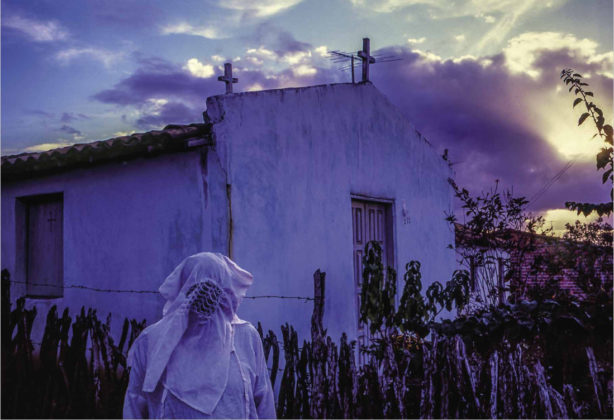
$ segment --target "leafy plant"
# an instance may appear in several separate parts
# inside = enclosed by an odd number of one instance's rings
[[[374,240],[366,244],[363,260],[363,280],[361,292],[360,319],[362,323],[368,323],[371,334],[379,333],[379,338],[388,337],[394,335],[410,335],[415,334],[420,337],[427,336],[429,329],[429,324],[445,309],[450,311],[455,307],[461,309],[467,304],[469,295],[469,273],[465,270],[456,270],[453,274],[452,279],[446,282],[445,287],[438,281],[433,282],[422,296],[422,285],[421,264],[417,261],[411,261],[405,265],[404,284],[398,308],[395,304],[397,292],[396,281],[396,271],[391,267],[387,267],[385,276],[382,260],[382,250],[380,244]]]
[[[613,182],[613,130],[612,125],[606,123],[603,112],[590,98],[594,97],[594,93],[585,89],[590,85],[583,81],[582,75],[573,71],[573,69],[563,69],[560,76],[565,84],[569,86],[569,92],[574,91],[575,98],[572,105],[574,108],[580,104],[584,104],[586,111],[579,116],[578,124],[580,127],[588,118],[593,122],[597,131],[592,138],[599,136],[604,142],[604,145],[596,156],[596,165],[598,170],[603,170],[602,179],[602,183]],[[600,216],[605,215],[611,215],[613,208],[612,200],[614,192],[611,187],[610,192],[610,202],[604,203],[583,203],[570,201],[565,203],[566,207],[571,210],[575,210],[578,214],[582,213],[586,216],[594,212]]]
[[[454,214],[448,215],[447,220],[455,231],[457,244],[454,248],[457,254],[459,264],[469,272],[469,282],[471,289],[469,304],[465,306],[465,311],[470,312],[503,303],[506,293],[515,291],[526,282],[526,273],[521,270],[521,262],[536,249],[537,239],[551,236],[552,228],[546,227],[544,217],[533,217],[526,212],[527,200],[523,197],[515,197],[511,191],[499,191],[498,181],[490,191],[474,196],[466,189],[459,187],[453,180],[449,179],[451,185],[464,213],[463,223],[459,224]]]

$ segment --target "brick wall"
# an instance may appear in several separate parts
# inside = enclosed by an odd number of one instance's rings
[[[515,278],[519,283],[524,291],[532,287],[545,285],[550,281],[557,283],[561,289],[567,290],[573,295],[581,298],[585,297],[579,282],[579,274],[575,268],[581,264],[590,265],[592,269],[586,270],[589,274],[584,274],[584,279],[588,276],[597,279],[603,284],[612,283],[612,265],[613,261],[611,249],[607,249],[600,247],[593,247],[584,244],[566,243],[562,241],[556,240],[552,241],[538,241],[534,250],[526,252],[522,255],[512,252],[510,259],[511,265],[518,269]]]

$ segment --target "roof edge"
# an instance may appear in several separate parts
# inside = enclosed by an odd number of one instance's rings
[[[199,147],[205,147],[213,145],[213,138],[211,134],[211,124],[201,124],[184,125],[167,125],[164,129],[103,140],[64,147],[41,152],[25,153],[2,157],[1,161],[2,183],[16,181],[82,167],[87,167],[113,161],[121,161],[133,159],[140,157],[153,157],[162,154],[180,152]]]

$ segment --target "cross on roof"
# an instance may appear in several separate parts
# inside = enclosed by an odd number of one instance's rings
[[[369,38],[363,38],[363,49],[356,54],[361,58],[362,62],[362,82],[366,82],[369,81],[369,64],[375,64],[375,58],[370,55],[370,42]]]
[[[219,76],[217,81],[221,81],[225,82],[226,86],[226,94],[233,93],[233,89],[232,84],[238,82],[238,78],[236,78],[232,77],[232,64],[230,63],[225,63],[224,66],[224,76]]]
[[[56,219],[51,211],[49,211],[49,218],[47,220],[49,223],[50,232],[52,232],[52,225],[56,220]]]

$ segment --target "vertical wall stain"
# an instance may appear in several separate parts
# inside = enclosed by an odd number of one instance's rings
[[[208,171],[207,158],[207,149],[203,148],[200,155],[200,164],[202,181],[204,200],[204,205],[205,209],[208,208],[208,204],[209,200],[208,195],[208,190],[207,175]]]
[[[226,190],[228,206],[228,236],[227,253],[229,258],[232,259],[233,257],[233,221],[232,212],[231,189],[231,184],[226,184]]]

